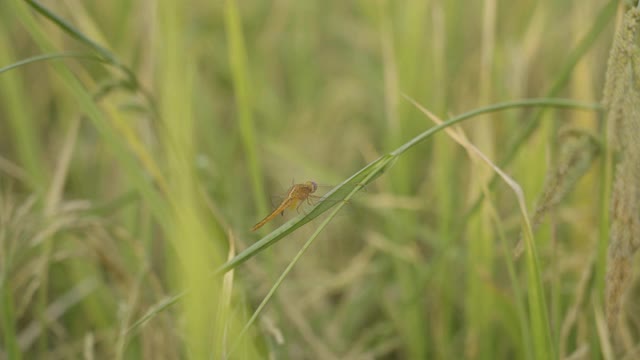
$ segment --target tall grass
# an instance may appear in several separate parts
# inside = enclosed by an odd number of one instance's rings
[[[76,2],[2,2],[0,15],[0,358],[161,358],[476,359],[633,358],[640,332],[633,321],[624,321],[614,342],[604,319],[608,199],[614,160],[606,144],[600,96],[615,22],[616,1],[573,2],[325,1],[238,1]],[[292,213],[253,234],[247,229],[270,210],[268,200],[293,180],[337,184],[316,206]],[[630,300],[618,310],[623,321],[638,309]],[[524,257],[513,255],[520,238]]]

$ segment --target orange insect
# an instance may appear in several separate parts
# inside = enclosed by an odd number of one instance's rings
[[[304,200],[311,204],[310,198],[313,197],[312,193],[316,192],[318,185],[312,181],[308,181],[302,184],[294,184],[289,190],[286,197],[275,210],[251,228],[251,231],[255,231],[277,216],[278,213],[283,214],[286,209],[296,207],[297,210]]]

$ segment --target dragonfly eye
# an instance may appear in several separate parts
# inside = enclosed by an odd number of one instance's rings
[[[312,189],[313,187],[313,191],[314,193],[317,189],[317,185],[318,186],[316,182],[311,181]]]

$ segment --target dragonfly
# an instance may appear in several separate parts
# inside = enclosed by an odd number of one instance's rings
[[[256,231],[274,218],[279,214],[283,214],[285,210],[295,207],[297,211],[305,201],[310,205],[312,204],[311,199],[317,197],[312,194],[318,189],[318,183],[311,181],[306,181],[305,183],[299,184],[293,184],[289,190],[286,196],[279,206],[263,219],[252,227],[250,231]]]

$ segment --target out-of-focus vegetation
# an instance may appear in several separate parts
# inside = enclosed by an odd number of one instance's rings
[[[625,301],[615,332],[608,329],[604,310],[605,277],[612,156],[606,148],[605,120],[599,106],[613,33],[625,5],[614,1],[294,1],[86,1],[70,0],[61,2],[4,1],[0,11],[0,358],[255,359],[590,359],[637,356],[640,327],[637,302]],[[323,206],[287,212],[255,233],[248,229],[272,210],[272,196],[285,194],[292,181],[342,186],[329,197],[340,211],[335,217]],[[436,125],[424,109],[443,119],[502,102],[447,129],[456,133],[424,132]],[[626,298],[635,299],[638,287],[632,287]],[[521,239],[522,257],[513,254]]]

